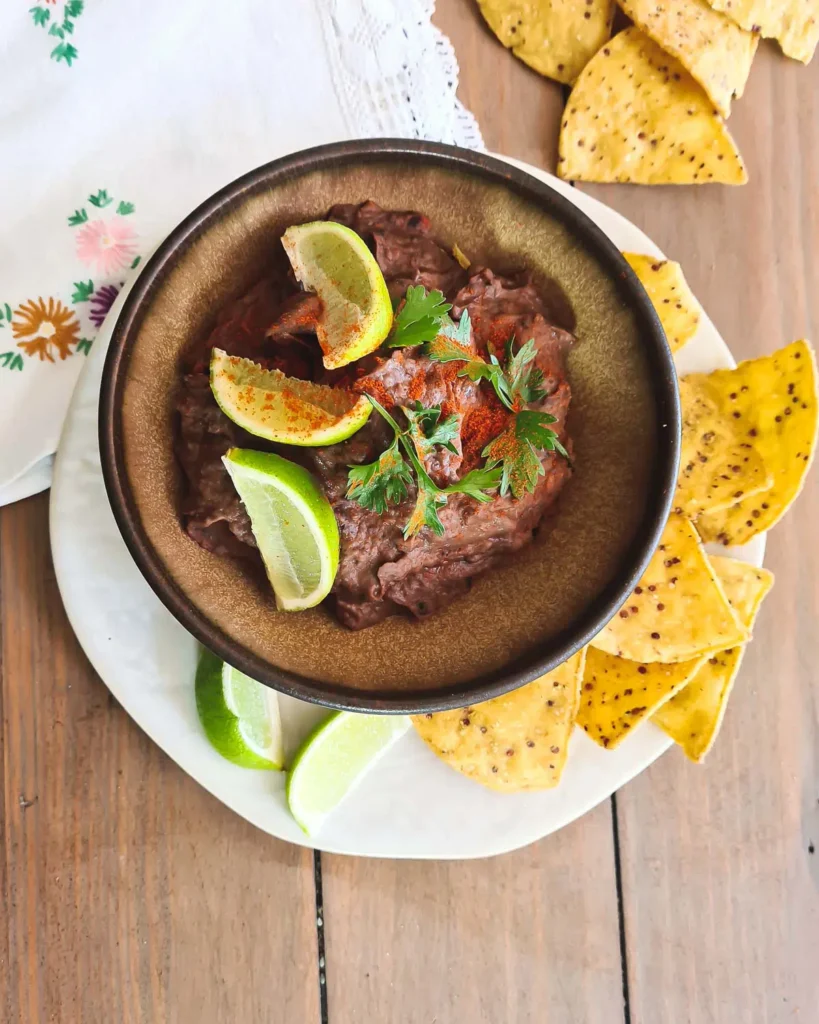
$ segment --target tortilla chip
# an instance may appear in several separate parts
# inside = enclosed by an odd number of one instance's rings
[[[550,788],[557,785],[565,764],[569,739],[577,712],[579,689],[586,653],[584,648],[556,669],[533,682],[500,697],[460,710],[414,716],[413,724],[427,745],[451,767],[487,787],[508,792]]]
[[[679,383],[682,412],[682,429],[680,469],[675,497],[675,509],[694,519],[703,512],[713,512],[728,508],[742,500],[769,490],[773,483],[773,476],[767,469],[761,456],[746,437],[734,418],[725,416],[719,405],[704,388],[683,378]]]
[[[742,544],[771,527],[783,516],[798,495],[812,460],[816,445],[818,396],[814,355],[806,341],[797,341],[769,356],[743,362],[735,369],[688,376],[685,381],[691,390],[715,405],[721,415],[732,420],[745,442],[752,444],[774,480],[769,489],[718,512],[710,512],[697,519],[697,529],[704,540],[731,545]]]
[[[503,45],[539,73],[566,84],[572,84],[587,63],[610,36],[615,0],[477,0],[486,21]]]
[[[597,744],[612,750],[638,725],[649,717],[676,693],[686,686],[708,658],[701,657],[674,664],[651,663],[642,664],[596,650],[589,649],[583,679],[577,723]]]
[[[731,101],[743,93],[758,44],[758,35],[744,30],[738,24],[716,10],[703,0],[675,0],[670,4],[662,0],[617,0],[623,10],[634,23],[668,53],[677,58],[703,88],[716,108],[726,117],[730,115]]]
[[[630,182],[648,184],[744,183],[748,177],[735,143],[705,93],[684,67],[633,26],[620,33],[600,50],[581,73],[570,96],[564,114],[559,144],[558,175],[564,179],[594,182]]]
[[[640,663],[674,663],[686,661],[727,648],[748,639],[747,631],[736,618],[690,521],[678,514],[671,514],[659,544],[640,583],[621,609],[592,640],[592,646],[609,654]]]
[[[730,693],[741,663],[746,645],[741,644],[711,656],[694,675],[690,682],[655,713],[652,720],[674,740],[692,761],[701,762],[712,747],[721,726]],[[750,631],[763,600],[773,584],[773,575],[767,570],[728,558],[712,556],[710,560],[741,623]]]
[[[668,260],[659,260],[652,256],[624,252],[623,255],[641,282],[657,312],[672,351],[676,353],[696,332],[701,318],[701,307],[689,288],[679,264]]]
[[[715,10],[726,13],[730,18],[746,30],[759,33],[764,37],[777,39],[784,53],[793,58],[807,64],[811,60],[819,38],[819,0],[707,0]]]

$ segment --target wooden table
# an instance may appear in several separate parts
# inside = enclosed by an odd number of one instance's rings
[[[561,832],[513,855],[471,863],[395,863],[315,855],[262,835],[207,794],[151,743],[116,704],[84,658],[64,616],[49,559],[45,494],[0,511],[0,608],[2,612],[2,758],[0,890],[4,893],[0,975],[0,1020],[15,1024],[164,1024],[315,1024],[435,1024],[816,1024],[819,1014],[819,674],[819,474],[815,470],[795,508],[769,539],[767,561],[778,581],[765,605],[716,749],[700,769],[672,751],[606,803]],[[684,265],[690,284],[738,357],[767,352],[799,336],[819,336],[819,59],[807,70],[763,44],[746,94],[729,121],[752,175],[744,189],[604,186],[588,190],[630,218]],[[452,39],[461,65],[461,97],[477,116],[488,147],[553,170],[562,91],[503,52],[483,27],[470,0],[441,0],[437,21]]]

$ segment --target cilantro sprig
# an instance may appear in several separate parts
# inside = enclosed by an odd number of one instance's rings
[[[434,289],[428,292],[423,286],[409,286],[402,306],[394,318],[392,332],[387,343],[390,348],[416,346],[432,340],[437,334],[451,307],[440,290]]]
[[[422,459],[437,446],[454,452],[458,431],[458,418],[452,415],[441,421],[440,407],[425,408],[417,402],[415,408],[403,408],[409,425],[405,431],[377,400],[367,394],[367,399],[392,428],[395,436],[392,444],[375,462],[360,466],[352,466],[349,471],[347,497],[380,514],[384,512],[389,504],[398,504],[406,498],[414,470],[417,489],[415,504],[403,532],[407,540],[426,526],[440,537],[446,530],[438,515],[452,493],[464,493],[480,502],[488,502],[502,480],[502,468],[484,467],[471,471],[459,481],[443,489],[438,487],[424,468]]]

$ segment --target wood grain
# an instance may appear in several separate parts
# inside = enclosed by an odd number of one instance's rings
[[[84,658],[64,616],[48,556],[47,495],[0,509],[0,595],[2,602],[3,803],[0,807],[3,835],[0,877],[6,896],[0,941],[0,1018],[10,1023],[133,1024],[318,1021],[319,1012],[312,854],[269,838],[225,808],[171,762],[120,709]]]
[[[819,636],[816,625],[819,609],[819,475],[815,467],[796,506],[769,536],[766,562],[776,576],[734,692],[722,733],[704,768],[693,767],[674,751],[618,794],[631,1016],[634,1024],[687,1021],[699,1024],[812,1021],[819,1019],[819,859],[814,852],[819,845]],[[772,44],[759,49],[746,96],[736,104],[729,123],[748,165],[751,183],[741,188],[643,188],[601,185],[587,190],[643,227],[671,257],[680,261],[694,290],[738,359],[769,352],[798,337],[819,337],[819,60],[807,68],[783,58]]]
[[[438,1022],[442,1024],[578,1024],[622,1024],[624,1018],[610,806],[608,801],[581,821],[531,847],[493,859],[465,862],[395,862],[323,856],[329,1020],[342,1024],[368,1024],[373,1021]]]

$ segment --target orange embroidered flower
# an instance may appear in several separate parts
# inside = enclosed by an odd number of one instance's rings
[[[76,344],[79,330],[79,323],[73,311],[58,300],[51,298],[46,302],[41,297],[37,300],[22,303],[14,313],[12,328],[14,338],[18,340],[18,346],[30,356],[38,355],[40,359],[54,362],[53,351],[63,360],[73,354],[71,346]]]

